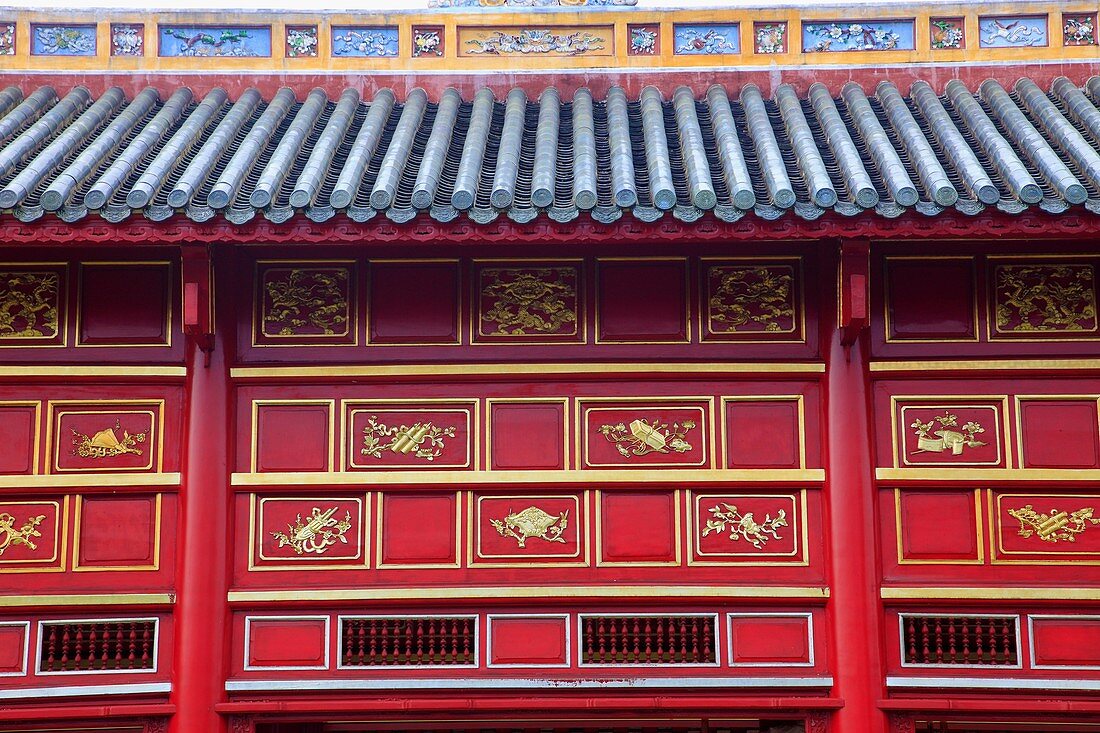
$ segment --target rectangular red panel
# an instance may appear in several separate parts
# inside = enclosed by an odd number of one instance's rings
[[[656,259],[652,260],[600,260],[598,267],[597,341],[605,342],[664,343],[681,343],[690,341],[687,289],[687,261],[679,259]]]
[[[479,564],[505,564],[519,566],[539,564],[578,564],[587,562],[585,547],[587,524],[585,513],[585,499],[580,494],[530,494],[526,495],[477,495],[473,497],[473,508],[475,532],[473,562]]]
[[[614,402],[600,403],[584,401],[580,405],[583,452],[582,468],[593,468],[710,467],[713,462],[710,445],[710,402],[663,403],[659,402]]]
[[[333,461],[333,420],[334,402],[330,400],[320,402],[254,403],[255,419],[254,427],[255,455],[253,470],[258,472],[309,471],[321,472],[331,470]]]
[[[325,345],[330,346],[356,345],[358,339],[356,284],[356,268],[354,261],[333,261],[329,262],[257,262],[253,346]]]
[[[778,261],[745,259],[714,262],[703,261],[703,299],[701,311],[704,315],[702,338],[709,341],[771,342],[799,342],[803,340],[803,304],[800,259]]]
[[[991,261],[989,265],[990,292],[990,337],[996,339],[1051,341],[1097,338],[1098,330],[1096,260],[1067,259],[1062,261],[1023,259],[1012,262]]]
[[[290,567],[316,564],[328,567],[363,567],[366,563],[366,543],[370,533],[364,497],[331,496],[316,495],[312,496],[275,496],[258,498],[254,512],[256,567]]]
[[[726,452],[726,468],[784,468],[795,469],[803,467],[804,457],[801,403],[798,398],[766,400],[725,400]]]
[[[676,565],[680,564],[680,492],[669,491],[618,490],[599,492],[597,499],[600,514],[597,530],[600,564],[643,564]]]
[[[730,614],[730,665],[761,666],[779,665],[786,666],[813,666],[812,631],[811,617],[807,614]]]
[[[1019,406],[1022,462],[1024,468],[1100,468],[1100,410],[1096,399],[1072,400],[1022,398]]]
[[[0,294],[3,300],[2,307],[3,317],[0,321],[0,347],[64,346],[67,338],[68,310],[68,267],[61,263],[31,263],[21,264],[0,264]]]
[[[1080,561],[1093,563],[1100,559],[1100,494],[1078,494],[992,493],[996,555],[1002,561],[1017,561],[1033,563]]]
[[[290,669],[326,669],[328,665],[328,617],[247,617],[246,622],[246,647],[245,670]]]
[[[887,341],[974,341],[978,336],[976,283],[973,257],[946,258],[886,258],[886,317]]]
[[[456,344],[460,341],[459,322],[460,301],[459,290],[459,266],[456,261],[415,263],[411,262],[371,261],[371,287],[368,319],[370,326],[370,342],[376,344]]]
[[[85,496],[77,499],[76,569],[124,568],[129,569],[158,569],[162,502],[160,495],[142,496]]]
[[[1091,667],[1100,668],[1100,616],[1029,616],[1030,631],[1033,654],[1032,663],[1033,668],[1066,667]]]
[[[570,660],[568,615],[495,616],[491,614],[488,618],[489,642],[489,666],[569,666]]]
[[[347,469],[352,470],[436,469],[474,469],[477,403],[410,402],[402,404],[389,405],[345,402],[347,433]]]
[[[488,263],[475,266],[475,290],[474,341],[478,343],[585,343],[586,337],[583,303],[583,280],[579,263],[514,261]]]
[[[64,562],[64,554],[67,501],[60,499],[46,500],[37,498],[33,500],[12,499],[0,501],[0,573],[26,569],[60,569]]]
[[[979,542],[979,511],[974,491],[926,491],[906,489],[896,492],[896,523],[899,534],[899,562],[979,562],[984,555]]]
[[[697,494],[693,492],[691,496],[692,502],[693,524],[690,528],[694,538],[693,560],[750,563],[756,561],[773,563],[779,561],[800,562],[803,556],[801,503],[797,495],[729,494]]]
[[[38,469],[39,424],[40,406],[38,402],[29,403],[10,403],[0,404],[0,474],[9,474],[24,475],[36,473]]]
[[[564,401],[546,402],[502,402],[490,400],[488,409],[489,455],[489,466],[491,470],[563,470],[567,467],[566,442],[566,405]]]
[[[171,341],[171,303],[175,291],[171,264],[166,262],[149,263],[93,263],[81,265],[77,344],[83,346],[136,346],[140,345],[169,346]]]
[[[1007,455],[1003,428],[1004,400],[974,400],[952,399],[936,400],[930,398],[918,400],[898,399],[895,408],[898,453],[895,457],[896,465],[927,467],[1007,467]]]
[[[0,626],[0,677],[9,676],[21,676],[26,674],[29,630],[29,624],[25,622],[2,622]]]
[[[121,400],[102,403],[51,403],[51,464],[48,472],[156,472],[161,470],[161,458],[163,402],[132,402]]]
[[[378,549],[380,566],[453,567],[458,565],[459,510],[457,493],[395,493],[387,492],[380,495],[379,508],[380,544]]]

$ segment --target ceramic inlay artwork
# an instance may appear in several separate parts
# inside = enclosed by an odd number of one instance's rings
[[[96,26],[32,25],[32,44],[31,53],[35,55],[56,56],[96,56]]]
[[[512,30],[489,29],[480,33],[480,37],[473,37],[466,39],[462,50],[464,54],[485,55],[549,55],[574,56],[606,50],[605,38],[583,29],[570,29],[571,32],[556,32],[560,29],[538,28],[523,28]]]
[[[332,31],[332,52],[333,56],[354,57],[396,57],[398,53],[398,29],[394,27],[363,27],[333,26]]]
[[[756,54],[777,54],[786,52],[787,22],[759,22],[754,24],[754,46]]]
[[[2,23],[0,26],[0,55],[14,55],[16,51],[15,36],[16,38],[16,29],[14,23]]]
[[[628,55],[655,55],[659,49],[659,25],[636,25],[630,24],[628,28],[629,43],[628,50]]]
[[[316,57],[318,53],[318,34],[316,26],[301,26],[297,27],[286,27],[286,54],[288,58],[297,58]]]
[[[866,22],[845,20],[845,21],[809,22],[803,23],[803,52],[885,51],[894,50],[913,50],[915,46],[913,21],[909,20]]]
[[[633,6],[637,4],[637,0],[429,0],[429,8],[487,8],[510,7],[597,7],[620,6]]]
[[[140,57],[144,55],[144,26],[140,24],[111,24],[111,55],[116,56],[125,56]]]
[[[444,55],[443,41],[444,31],[442,26],[430,27],[424,27],[414,26],[412,30],[412,57],[431,56],[440,57]]]
[[[1067,13],[1062,15],[1063,31],[1063,46],[1090,46],[1097,45],[1096,30],[1096,14],[1090,13],[1071,14]]]
[[[1047,46],[1047,16],[995,16],[979,18],[979,38],[981,47],[988,48]]]
[[[962,18],[932,18],[930,22],[930,40],[931,48],[936,50],[953,49],[963,49],[965,45],[965,37],[964,22]]]
[[[270,57],[272,48],[270,27],[191,26],[187,27],[171,26],[160,26],[159,31],[159,55],[163,57]]]
[[[700,55],[735,54],[740,52],[739,24],[730,24],[698,25],[674,25],[674,54],[679,55]]]

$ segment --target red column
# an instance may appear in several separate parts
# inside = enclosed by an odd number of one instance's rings
[[[213,710],[223,698],[227,668],[228,622],[229,543],[231,507],[227,483],[228,407],[226,362],[223,338],[205,342],[202,332],[210,330],[207,305],[210,265],[201,252],[193,260],[184,252],[184,320],[199,318],[189,329],[187,352],[187,401],[181,521],[178,534],[177,599],[175,610],[175,641],[171,699],[177,709],[168,729],[173,733],[225,733],[227,721]],[[200,340],[204,346],[216,345],[209,357],[199,346]]]
[[[827,383],[826,403],[827,487],[827,515],[826,532],[830,553],[830,576],[834,693],[844,700],[844,707],[836,712],[830,733],[883,733],[886,729],[885,716],[877,705],[884,693],[883,659],[881,650],[882,622],[876,559],[877,554],[874,494],[865,339],[858,334],[866,319],[866,268],[860,266],[858,252],[853,267],[841,265],[840,322],[830,333],[826,347]],[[853,342],[847,349],[842,343],[842,338]]]

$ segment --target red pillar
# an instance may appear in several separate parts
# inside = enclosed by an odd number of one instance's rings
[[[175,609],[175,641],[171,699],[177,709],[168,729],[173,733],[225,733],[226,721],[213,708],[223,697],[227,669],[228,619],[229,543],[231,507],[227,483],[227,447],[228,441],[227,372],[223,338],[214,339],[210,332],[210,264],[204,251],[184,252],[184,320],[187,337],[187,401],[180,528],[178,533],[177,602]],[[216,345],[211,353],[202,350]]]
[[[834,692],[845,704],[835,714],[831,733],[883,733],[886,729],[885,715],[877,706],[884,693],[883,659],[881,650],[882,620],[876,559],[877,552],[868,392],[866,339],[860,334],[867,321],[867,245],[846,248],[838,264],[841,270],[837,328],[831,329],[826,346],[827,383],[826,402],[827,488],[827,535],[830,553],[830,573]]]

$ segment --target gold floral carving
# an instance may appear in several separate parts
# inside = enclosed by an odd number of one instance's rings
[[[1075,542],[1076,536],[1084,532],[1088,526],[1100,524],[1100,519],[1093,518],[1094,508],[1086,507],[1070,513],[1052,508],[1049,514],[1041,513],[1034,510],[1030,503],[1020,508],[1007,510],[1009,514],[1020,522],[1019,536],[1026,538],[1034,536],[1045,542],[1056,543],[1060,541]]]
[[[785,266],[717,266],[710,269],[711,294],[709,298],[709,310],[710,330],[716,333],[735,333],[761,331],[772,333],[791,332],[795,327],[794,277],[792,268]]]
[[[26,546],[31,552],[39,549],[33,539],[42,536],[36,527],[46,519],[45,515],[30,516],[19,529],[15,529],[16,519],[12,514],[4,512],[0,514],[0,557],[10,547],[21,545]]]
[[[481,296],[483,304],[490,306],[481,312],[482,334],[494,336],[536,336],[569,335],[576,333],[578,317],[577,312],[576,269],[564,267],[547,267],[530,269],[497,268],[482,270]]]
[[[456,426],[440,427],[429,422],[417,422],[410,426],[403,425],[392,427],[378,421],[376,416],[372,415],[368,418],[366,426],[363,431],[364,446],[361,453],[381,460],[386,450],[396,454],[411,454],[420,459],[432,461],[442,455],[445,445],[444,438],[455,438]]]
[[[264,289],[266,294],[263,317],[263,333],[268,336],[341,336],[347,334],[350,320],[348,293],[348,270],[341,268],[325,269],[292,269],[288,271],[269,271],[268,276],[278,272],[285,273],[280,279],[265,279]]]
[[[618,452],[624,457],[643,456],[652,453],[685,453],[692,450],[693,446],[686,440],[687,433],[696,427],[695,420],[686,420],[672,423],[671,428],[667,423],[657,420],[635,419],[628,424],[621,423],[600,425],[599,431],[608,441],[614,444]]]
[[[984,428],[976,421],[969,421],[959,428],[957,416],[946,411],[944,415],[923,423],[917,418],[910,426],[918,437],[917,449],[910,453],[915,454],[930,452],[939,453],[948,452],[956,456],[961,455],[965,448],[977,448],[987,444],[978,440],[975,436],[985,432]],[[937,422],[940,427],[937,431],[932,429]]]
[[[278,542],[278,547],[291,546],[296,554],[314,554],[321,555],[338,542],[347,544],[346,532],[352,527],[350,511],[345,512],[345,518],[340,520],[335,517],[336,507],[323,511],[318,507],[312,507],[312,514],[303,521],[301,513],[297,515],[295,523],[287,525],[288,533],[274,531],[270,533]]]
[[[760,551],[770,539],[783,539],[776,530],[788,526],[785,510],[780,509],[774,519],[768,513],[762,522],[755,521],[754,512],[741,512],[736,506],[724,502],[709,509],[710,516],[701,535],[705,537],[712,532],[721,533],[730,530],[729,540],[734,541],[744,540]]]
[[[59,324],[59,288],[60,278],[57,272],[14,272],[0,272],[0,339],[27,339],[52,338],[58,334]]]
[[[143,451],[135,446],[146,441],[148,431],[132,434],[122,429],[118,420],[113,428],[108,428],[99,431],[91,436],[79,432],[73,429],[73,454],[82,458],[97,459],[114,457],[126,454],[142,455]],[[119,439],[116,430],[122,430],[122,440]]]
[[[1095,273],[1092,265],[1007,265],[996,268],[996,327],[999,332],[1076,332],[1097,330],[1097,315]]]
[[[514,538],[520,548],[525,548],[527,539],[537,538],[549,542],[566,543],[563,535],[568,525],[568,509],[554,516],[535,506],[531,506],[518,513],[509,512],[503,519],[490,519],[490,522],[500,535]]]

